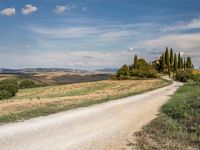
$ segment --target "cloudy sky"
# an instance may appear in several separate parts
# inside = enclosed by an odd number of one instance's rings
[[[200,67],[200,1],[198,0],[114,0],[20,0],[16,1],[10,0],[0,0],[0,68],[52,67],[88,69],[111,68],[118,67],[125,63],[131,63],[134,53],[149,60],[157,58],[166,46],[171,47],[176,51],[183,51],[185,55],[190,55],[194,61],[195,67]]]

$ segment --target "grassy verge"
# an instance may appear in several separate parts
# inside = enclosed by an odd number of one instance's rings
[[[171,150],[200,150],[200,85],[196,84],[186,84],[179,89],[168,103],[165,104],[161,109],[161,114],[154,120],[149,124],[143,128],[140,132],[136,133],[136,143],[133,144],[129,143],[129,145],[134,147],[134,149],[147,150],[158,150],[162,149]]]
[[[54,113],[76,108],[89,106],[95,104],[102,103],[107,101],[138,94],[145,92],[150,91],[154,89],[169,85],[171,83],[160,79],[155,79],[151,80],[140,80],[112,81],[113,80],[107,81],[102,81],[86,83],[57,86],[54,86],[39,88],[21,90],[16,97],[10,100],[0,102],[0,123],[6,123],[15,121],[19,121],[35,117],[48,115]]]

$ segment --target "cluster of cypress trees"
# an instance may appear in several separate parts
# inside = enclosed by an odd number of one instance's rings
[[[191,57],[184,58],[181,56],[181,52],[178,53],[178,57],[176,53],[174,53],[172,48],[170,49],[170,53],[167,46],[165,51],[160,58],[160,63],[158,67],[159,70],[162,71],[167,70],[169,74],[170,77],[171,73],[172,72],[176,72],[178,68],[179,69],[182,69],[193,68],[193,66],[192,62]]]

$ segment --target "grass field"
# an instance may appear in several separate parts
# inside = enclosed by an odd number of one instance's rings
[[[43,87],[28,89],[24,89],[19,91],[16,96],[11,99],[7,100],[0,101],[0,123],[10,122],[15,121],[22,120],[34,117],[46,115],[74,108],[86,106],[103,102],[110,100],[119,98],[140,93],[146,91],[161,87],[170,84],[164,80],[158,79],[151,79],[149,80],[125,80],[121,81],[113,80],[109,80],[93,82],[80,83],[64,85]]]
[[[145,150],[158,150],[162,149],[171,150],[200,150],[200,85],[196,84],[186,84],[178,90],[169,102],[164,105],[161,109],[161,114],[156,119],[146,126],[140,132],[136,133],[136,143],[129,143],[129,145],[134,147],[134,149]]]

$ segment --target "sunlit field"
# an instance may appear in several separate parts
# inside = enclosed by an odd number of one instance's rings
[[[110,100],[132,95],[164,86],[168,84],[166,81],[159,79],[151,79],[147,80],[125,80],[121,81],[117,80],[109,80],[93,82],[80,83],[64,85],[52,86],[43,87],[27,89],[23,89],[18,92],[16,96],[11,99],[7,100],[0,101],[0,122],[7,122],[26,119],[33,117],[45,115],[70,109],[80,107],[86,106],[103,102]]]

